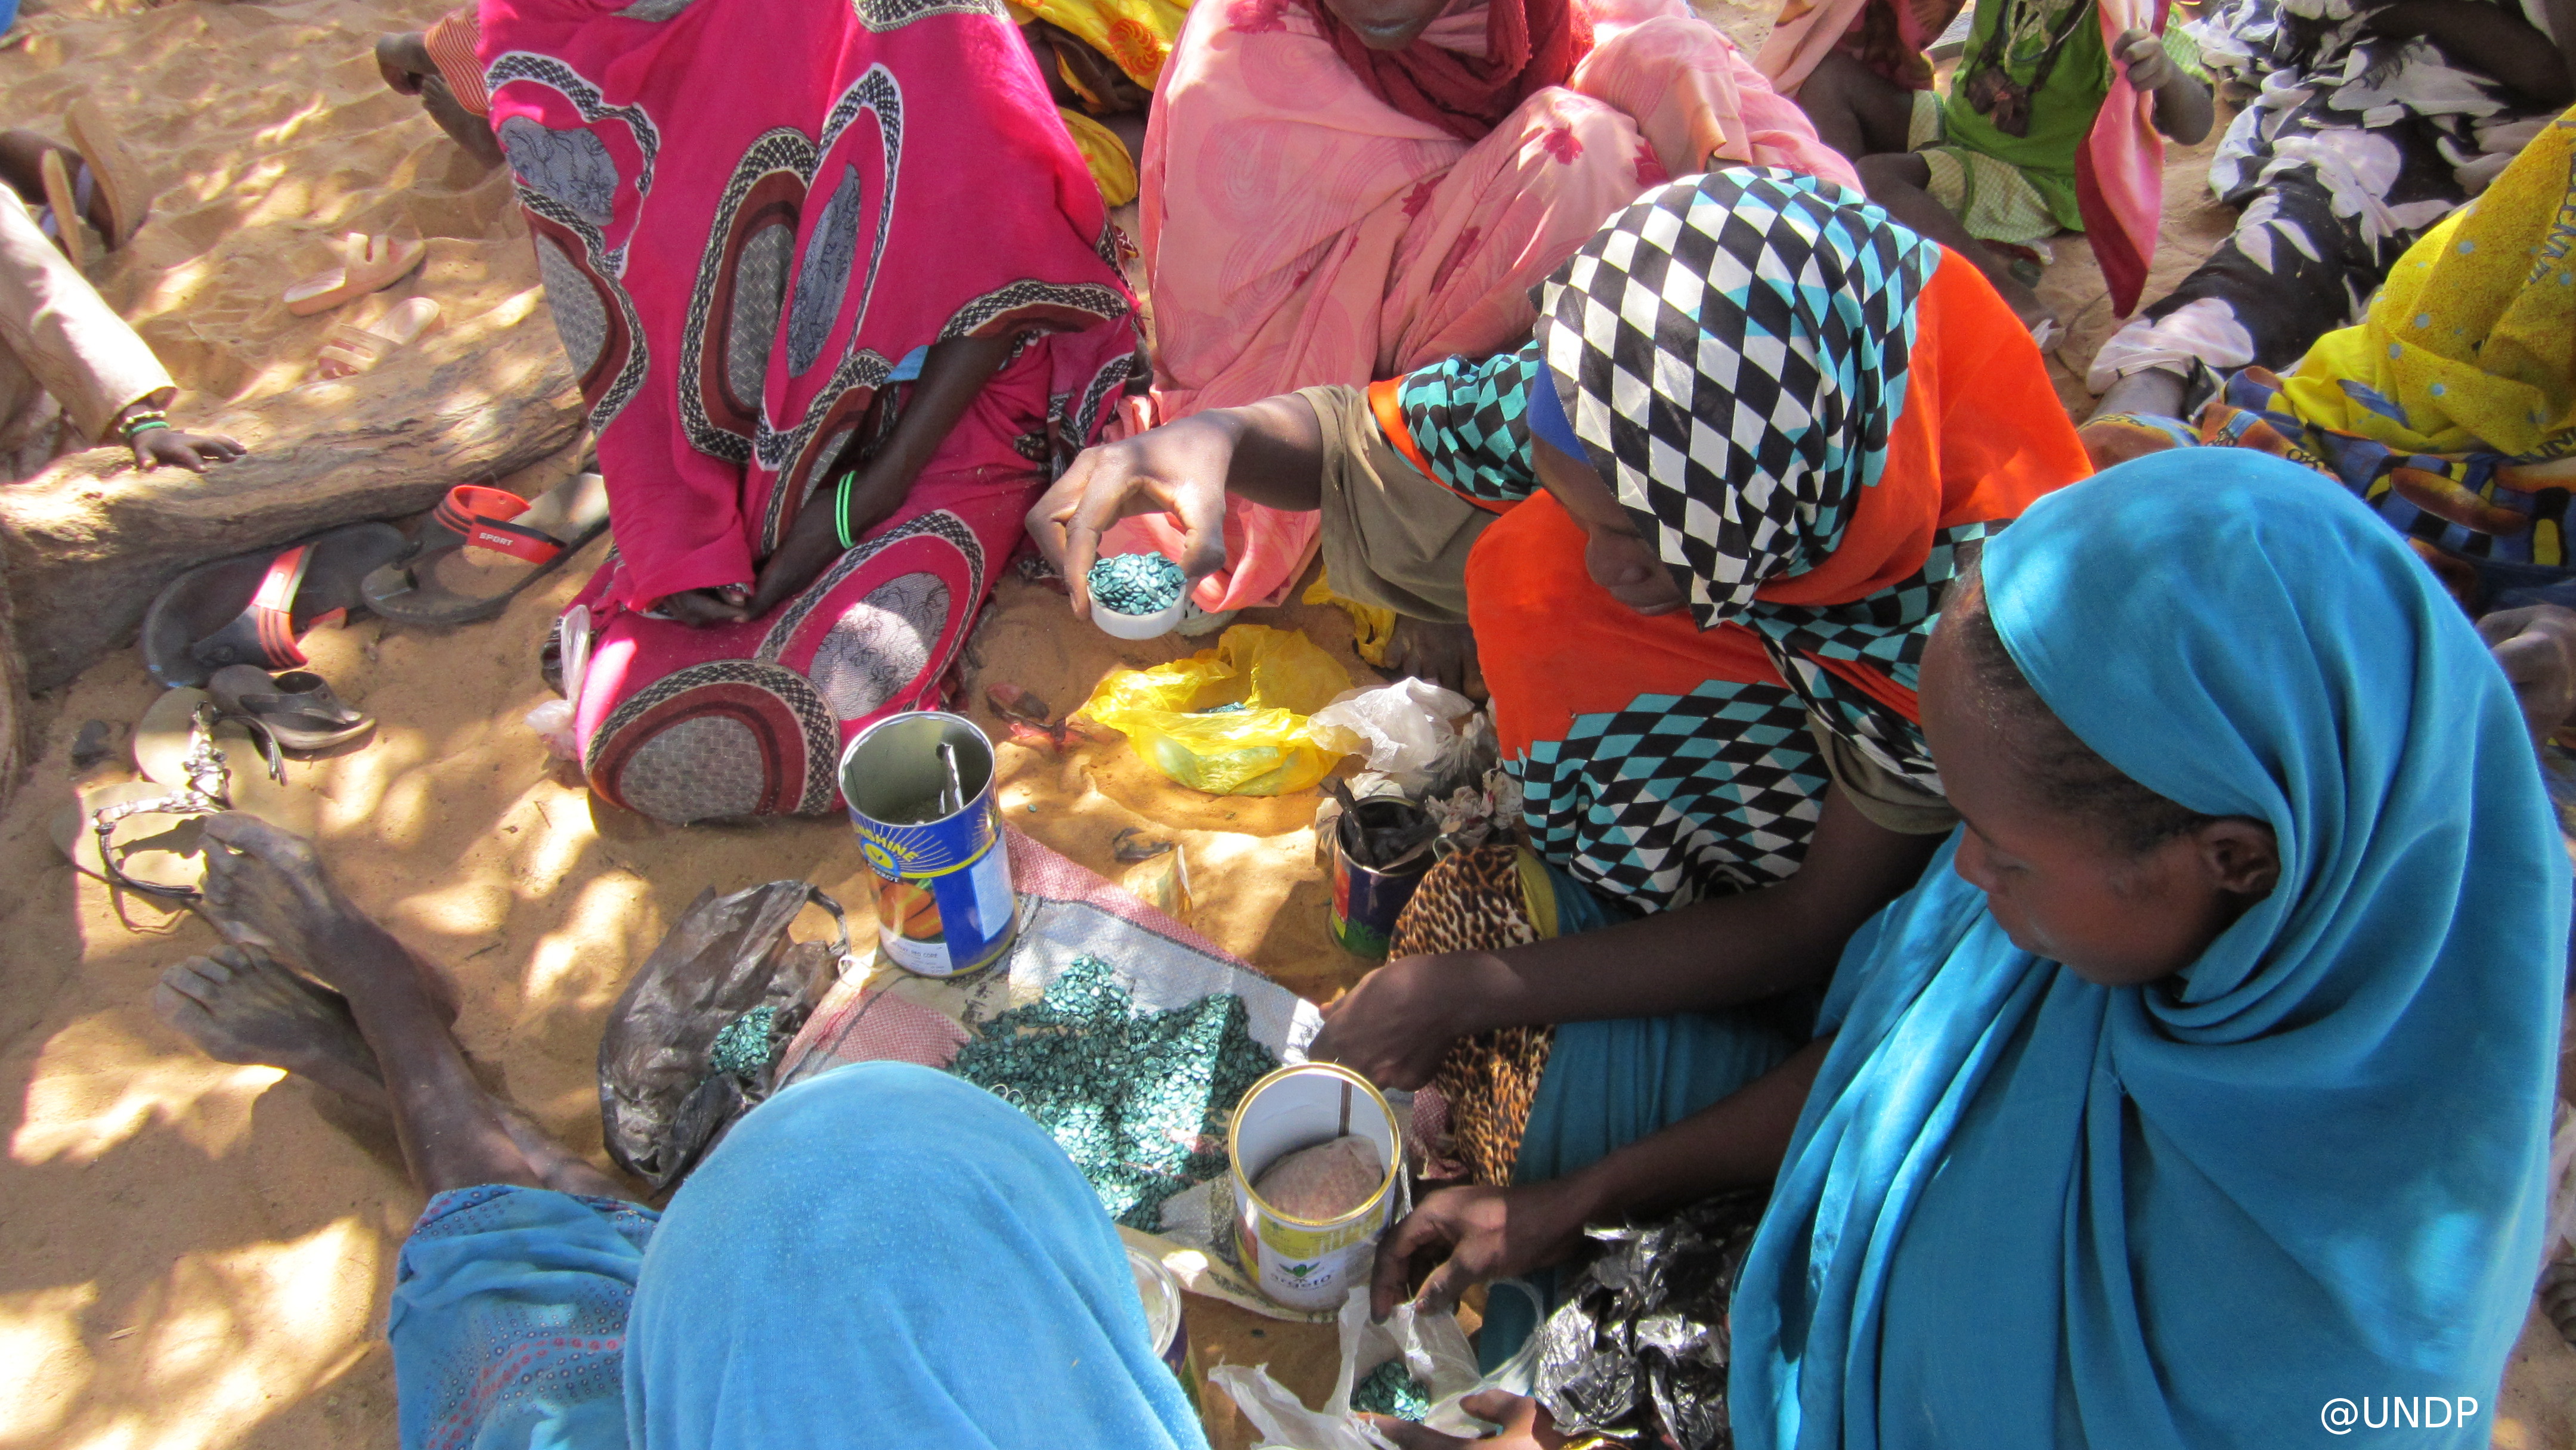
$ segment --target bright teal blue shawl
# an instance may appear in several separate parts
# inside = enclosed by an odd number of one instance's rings
[[[1144,1310],[1115,1226],[1069,1158],[1030,1118],[982,1089],[926,1067],[865,1062],[788,1087],[744,1117],[673,1198],[645,1253],[628,1326],[623,1380],[631,1450],[814,1450],[881,1446],[917,1450],[1206,1450],[1196,1412],[1150,1342]]]
[[[1835,994],[1849,1008],[1805,1110],[1734,1302],[1733,1423],[1743,1450],[2091,1447],[2485,1446],[2497,1387],[2537,1271],[2547,1135],[2569,921],[2569,869],[2512,696],[2475,634],[2398,536],[2330,479],[2242,450],[2188,450],[2141,459],[2042,499],[1984,550],[1983,573],[1997,631],[2039,694],[2079,737],[2126,774],[2197,811],[2268,821],[2283,852],[2283,882],[2175,980],[2110,990],[2014,948],[1943,852],[1922,884],[1871,923],[1847,952]],[[2448,1398],[2449,1429],[2371,1430],[2395,1412],[2424,1424],[2426,1395]],[[2341,1398],[2363,1427],[2331,1437],[2319,1418]]]

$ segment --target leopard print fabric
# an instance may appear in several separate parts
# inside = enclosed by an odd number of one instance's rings
[[[1448,1106],[1451,1137],[1450,1154],[1465,1164],[1476,1183],[1509,1186],[1523,1133],[1553,1041],[1553,1026],[1505,1028],[1473,1035],[1454,1043],[1432,1080]],[[1457,852],[1433,866],[1398,919],[1392,942],[1391,956],[1475,950],[1500,950],[1535,942],[1539,936],[1529,918],[1514,845],[1498,843]]]

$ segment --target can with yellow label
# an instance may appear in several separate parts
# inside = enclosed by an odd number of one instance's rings
[[[1241,1259],[1268,1297],[1288,1308],[1309,1311],[1336,1311],[1351,1288],[1368,1284],[1378,1240],[1388,1225],[1404,1154],[1396,1117],[1381,1093],[1362,1076],[1337,1063],[1303,1063],[1284,1066],[1261,1079],[1242,1097],[1228,1134]],[[1387,1170],[1374,1190],[1359,1206],[1325,1222],[1287,1216],[1261,1198],[1252,1186],[1269,1166],[1286,1154],[1346,1135],[1361,1135],[1376,1147]]]

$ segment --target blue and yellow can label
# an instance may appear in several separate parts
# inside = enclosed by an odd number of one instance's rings
[[[895,825],[871,820],[853,808],[852,815],[864,859],[878,875],[925,879],[966,869],[992,849],[998,834],[998,823],[989,805],[989,792],[949,819],[918,825]]]
[[[1016,901],[994,793],[991,744],[970,720],[939,712],[909,712],[879,721],[854,740],[841,761],[841,783],[864,860],[875,878],[880,948],[888,960],[917,974],[945,977],[976,971],[1001,958],[1016,933]],[[943,803],[956,808],[926,820]]]

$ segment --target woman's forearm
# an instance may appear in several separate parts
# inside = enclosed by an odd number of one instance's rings
[[[1227,491],[1268,507],[1293,512],[1313,512],[1320,508],[1323,443],[1320,422],[1306,399],[1292,392],[1202,416],[1221,419],[1234,433],[1235,441],[1225,482]]]
[[[1833,1036],[1818,1037],[1755,1082],[1674,1125],[1613,1152],[1569,1177],[1569,1188],[1585,1208],[1584,1222],[1616,1221],[1667,1212],[1724,1191],[1761,1185],[1776,1177]]]
[[[1464,1030],[1715,1010],[1825,982],[1852,934],[1881,907],[1913,886],[1944,837],[1904,835],[1873,824],[1836,787],[1798,873],[1783,883],[1687,906],[1605,930],[1551,939],[1499,952],[1462,954]]]
[[[888,439],[865,471],[874,487],[890,491],[899,502],[983,388],[1008,357],[1016,339],[1010,336],[954,338],[930,345],[922,369]]]
[[[1784,922],[1790,913],[1771,909],[1782,886],[1683,907],[1612,928],[1491,952],[1461,954],[1468,973],[1462,992],[1467,1030],[1715,1011],[1817,984],[1828,978],[1840,947],[1826,932]]]

